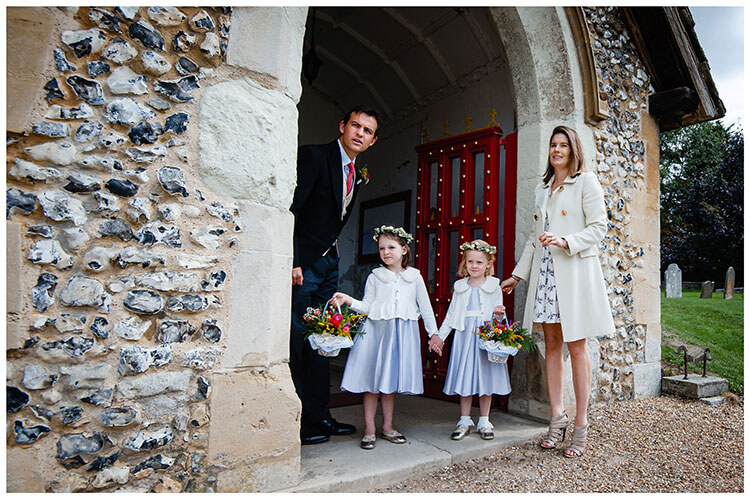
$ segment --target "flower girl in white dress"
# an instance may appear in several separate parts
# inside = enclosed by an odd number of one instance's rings
[[[455,329],[447,375],[443,391],[448,395],[460,395],[460,419],[450,438],[457,440],[464,438],[474,424],[470,416],[473,395],[479,395],[480,413],[477,430],[482,438],[488,440],[494,438],[493,427],[489,420],[489,412],[493,394],[505,395],[511,392],[507,365],[490,362],[486,352],[479,348],[480,337],[474,333],[476,328],[496,315],[502,316],[505,310],[498,278],[492,277],[496,248],[480,239],[459,246],[464,252],[459,267],[458,275],[465,278],[455,282],[451,303],[438,333],[431,335],[428,348],[441,354],[445,339]]]
[[[402,228],[383,226],[375,230],[374,238],[378,244],[380,257],[384,265],[373,270],[366,281],[364,298],[360,301],[340,292],[335,293],[330,301],[334,305],[349,304],[351,309],[359,313],[367,313],[368,317],[363,327],[364,334],[357,337],[348,357],[341,385],[342,390],[364,394],[363,402],[365,429],[360,446],[364,449],[374,449],[376,439],[375,416],[380,395],[383,424],[381,438],[394,443],[405,443],[407,439],[393,428],[393,413],[395,393],[414,394],[423,394],[423,384],[419,328],[417,319],[421,316],[428,334],[437,332],[437,326],[424,281],[418,270],[410,266],[410,253],[408,245],[413,237]]]

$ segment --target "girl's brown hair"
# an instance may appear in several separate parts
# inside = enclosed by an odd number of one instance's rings
[[[487,257],[488,261],[491,265],[485,270],[485,276],[490,276],[494,274],[494,267],[495,255],[481,250],[467,250],[463,252],[460,262],[459,262],[457,275],[462,278],[468,276],[469,274],[466,263],[466,255],[468,251],[478,251],[482,253]],[[490,247],[490,244],[480,239],[471,241],[471,243],[481,247]]]
[[[556,134],[562,134],[567,137],[570,147],[570,154],[568,166],[569,170],[569,175],[574,178],[586,170],[585,165],[582,145],[579,137],[576,131],[566,126],[559,125],[554,128],[550,137],[549,145]],[[547,184],[554,176],[554,169],[549,160],[549,152],[546,169],[541,182]]]
[[[411,263],[411,252],[408,243],[402,238],[394,234],[390,233],[383,233],[378,238],[378,245],[380,239],[384,237],[391,239],[395,241],[408,250],[402,257],[401,265],[405,270]]]

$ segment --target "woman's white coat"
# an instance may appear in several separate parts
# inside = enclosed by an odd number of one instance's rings
[[[552,245],[548,246],[552,256],[563,337],[565,343],[589,337],[610,334],[615,330],[598,254],[600,245],[607,229],[606,213],[602,189],[594,172],[585,172],[572,179],[569,175],[560,187],[549,196],[550,184],[537,184],[535,191],[535,205],[532,230],[513,274],[529,282],[528,291],[524,312],[523,328],[541,330],[541,324],[531,322],[543,248],[537,238],[544,230],[544,215],[549,216],[549,232],[566,239],[569,248],[563,249]]]

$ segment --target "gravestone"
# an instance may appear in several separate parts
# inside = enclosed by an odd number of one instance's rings
[[[667,298],[682,298],[682,272],[676,264],[672,263],[667,268],[665,272],[665,290]]]
[[[712,294],[714,289],[714,282],[712,281],[704,281],[701,287],[701,291],[700,298],[703,299],[708,299],[712,298]]]
[[[725,283],[724,298],[726,300],[733,299],[734,292],[735,278],[735,273],[734,268],[730,266],[726,273]]]

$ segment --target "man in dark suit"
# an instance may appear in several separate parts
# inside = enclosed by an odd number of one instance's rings
[[[351,212],[359,187],[355,158],[376,142],[380,123],[377,111],[364,107],[356,107],[347,113],[339,125],[339,138],[329,144],[301,146],[298,151],[297,184],[290,209],[295,217],[291,332],[290,341],[290,369],[296,391],[302,403],[300,436],[302,445],[326,442],[333,435],[346,435],[355,432],[355,426],[337,422],[328,409],[330,378],[329,359],[318,354],[304,338],[305,328],[302,318],[308,307],[314,307],[326,302],[337,289],[339,255],[336,241]]]

